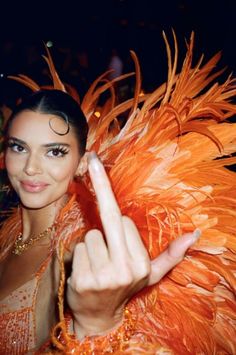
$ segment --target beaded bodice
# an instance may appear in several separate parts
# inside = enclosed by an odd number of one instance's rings
[[[35,307],[35,303],[37,291],[38,291],[39,279],[35,277],[24,284],[12,292],[0,302],[0,354],[25,354],[30,349],[35,348],[36,338]]]
[[[66,243],[70,241],[72,237],[76,238],[83,223],[79,207],[77,202],[70,200],[60,213],[59,217],[60,223],[52,239],[48,253],[39,267],[30,280],[14,290],[0,301],[0,355],[18,355],[32,353],[37,349],[39,345],[37,339],[37,306],[38,302],[42,302],[41,298],[43,293],[46,300],[46,306],[53,308],[53,305],[51,305],[52,297],[52,291],[48,285],[55,285],[55,280],[49,280],[45,285],[45,281],[47,274],[52,279],[51,270],[52,261],[56,259],[59,242],[61,240]],[[4,233],[4,229],[8,230],[8,223],[3,227],[1,233]],[[13,220],[15,225],[16,221],[13,216],[9,223]],[[57,295],[57,288],[53,293]]]

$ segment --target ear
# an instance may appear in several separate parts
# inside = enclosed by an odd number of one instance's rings
[[[88,153],[86,152],[83,156],[80,161],[77,169],[75,175],[77,176],[81,176],[85,174],[88,168]]]

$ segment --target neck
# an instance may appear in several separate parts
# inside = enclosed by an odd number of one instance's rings
[[[23,240],[27,240],[30,236],[39,234],[45,230],[52,225],[55,221],[59,212],[66,202],[67,198],[62,201],[53,203],[47,206],[40,209],[30,209],[22,206],[22,230]]]

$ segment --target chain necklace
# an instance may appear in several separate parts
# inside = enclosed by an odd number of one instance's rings
[[[18,235],[14,244],[14,249],[13,247],[12,253],[16,255],[20,255],[21,253],[25,251],[31,246],[37,242],[37,241],[46,237],[51,233],[55,226],[55,222],[53,225],[49,226],[46,230],[35,236],[33,236],[26,241],[24,242],[22,241],[23,235],[22,237],[22,232]]]

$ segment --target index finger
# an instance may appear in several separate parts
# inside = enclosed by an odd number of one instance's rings
[[[109,179],[101,162],[97,156],[95,152],[91,152],[88,157],[88,167],[92,183],[94,190],[98,203],[100,215],[106,238],[109,252],[112,258],[117,259],[124,258],[127,254],[127,250],[124,231],[122,222],[122,218],[120,210],[113,192],[111,186]]]

